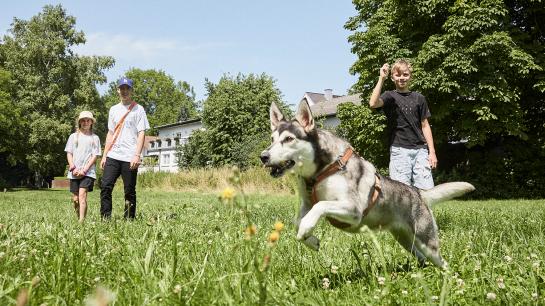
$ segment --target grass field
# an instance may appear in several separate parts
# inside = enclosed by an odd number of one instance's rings
[[[0,193],[0,305],[14,304],[19,294],[27,297],[29,305],[73,305],[109,301],[117,305],[158,305],[181,304],[208,305],[255,305],[264,301],[268,305],[392,305],[435,304],[468,305],[545,304],[545,204],[541,201],[452,201],[436,205],[434,211],[440,231],[442,254],[449,263],[451,270],[444,272],[432,266],[422,268],[386,233],[350,235],[321,223],[315,234],[322,239],[320,252],[311,251],[295,240],[293,221],[298,200],[292,195],[249,195],[246,203],[250,204],[247,216],[235,206],[221,203],[217,194],[140,191],[138,201],[138,219],[129,223],[122,219],[122,195],[117,190],[114,196],[114,217],[109,223],[99,221],[99,191],[92,192],[90,198],[90,213],[85,224],[79,224],[70,206],[68,190],[45,190],[41,191],[16,191]],[[277,220],[284,221],[285,227],[276,243],[266,242]],[[258,227],[255,237],[244,233],[249,219]]]

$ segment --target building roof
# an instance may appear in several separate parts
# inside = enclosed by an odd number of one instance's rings
[[[310,104],[308,105],[320,103],[321,102],[326,101],[326,97],[324,93],[305,92],[303,99],[307,98],[307,97],[313,101],[308,101],[306,102]],[[332,95],[333,98],[343,97],[342,96],[338,95]]]
[[[158,126],[153,127],[157,129],[171,127],[180,126],[197,122],[200,122],[201,120],[201,118],[195,118],[197,119],[192,119],[184,121],[177,122],[164,125]]]
[[[343,103],[351,102],[356,105],[361,105],[362,100],[360,94],[352,94],[354,95],[340,96],[335,96],[334,94],[332,101],[326,101],[324,97],[324,101],[309,106],[314,117],[318,117],[323,116],[332,116],[336,114],[337,110],[337,106]]]

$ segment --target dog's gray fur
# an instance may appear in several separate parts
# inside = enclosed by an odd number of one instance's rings
[[[320,182],[316,187],[318,201],[315,205],[311,205],[310,194],[311,186],[307,186],[307,182],[312,180],[320,171],[343,155],[349,143],[327,131],[317,129],[307,102],[301,102],[294,120],[288,121],[273,102],[270,109],[270,115],[272,134],[272,144],[260,155],[265,167],[270,167],[272,176],[278,177],[284,174],[286,170],[294,171],[298,177],[299,193],[301,197],[301,206],[297,219],[297,239],[313,249],[319,250],[319,240],[311,234],[321,217],[329,217],[350,225],[342,230],[350,232],[359,232],[364,225],[372,229],[385,229],[390,231],[398,242],[407,250],[416,256],[421,264],[428,259],[437,266],[445,268],[446,264],[439,252],[438,230],[430,206],[435,203],[453,198],[475,189],[471,184],[464,182],[456,182],[441,184],[430,190],[424,191],[381,176],[381,191],[375,206],[364,217],[363,212],[368,206],[374,191],[376,169],[373,165],[355,154],[348,160],[345,170],[337,172]]]

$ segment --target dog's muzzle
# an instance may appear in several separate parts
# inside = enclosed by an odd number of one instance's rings
[[[279,163],[273,164],[270,163],[270,153],[267,151],[263,151],[260,156],[260,158],[265,167],[267,167],[271,168],[270,175],[274,177],[278,177],[282,176],[285,172],[287,170],[291,168],[295,165],[295,161],[291,160],[283,161]]]

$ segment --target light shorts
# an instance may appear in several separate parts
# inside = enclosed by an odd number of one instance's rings
[[[434,187],[434,183],[428,158],[429,153],[427,148],[413,149],[391,146],[390,151],[389,175],[391,179],[426,190]]]

